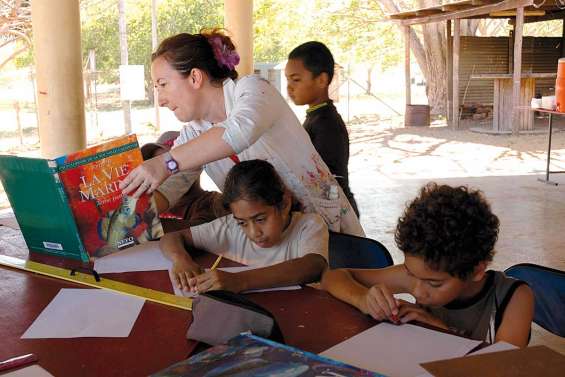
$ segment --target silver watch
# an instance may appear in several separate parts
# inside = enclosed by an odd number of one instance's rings
[[[178,173],[179,171],[179,167],[178,163],[172,156],[170,152],[165,152],[164,155],[165,162],[167,170],[172,174]]]

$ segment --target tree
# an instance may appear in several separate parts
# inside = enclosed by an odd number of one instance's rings
[[[0,4],[0,48],[13,44],[16,46],[14,51],[7,57],[0,61],[0,69],[19,55],[31,49],[32,44],[31,39],[31,0],[3,0]]]

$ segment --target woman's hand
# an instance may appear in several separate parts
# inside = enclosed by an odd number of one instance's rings
[[[189,283],[191,291],[195,293],[202,293],[213,290],[225,290],[237,293],[241,291],[240,279],[237,277],[238,273],[231,273],[219,270],[212,270],[190,279]]]
[[[169,173],[166,167],[163,157],[161,155],[144,162],[139,166],[132,170],[124,180],[120,182],[119,186],[124,195],[134,192],[133,197],[138,198],[145,192],[150,193],[157,189],[162,182],[168,177]]]
[[[371,287],[360,301],[359,308],[363,313],[368,314],[378,321],[389,320],[394,323],[398,323],[397,313],[398,315],[398,302],[385,285],[378,284]]]
[[[414,320],[447,330],[448,326],[442,321],[438,318],[429,313],[425,308],[417,304],[410,303],[403,300],[399,300],[399,317],[401,323],[407,323]]]
[[[186,291],[190,291],[191,288],[189,284],[189,280],[194,277],[200,275],[203,271],[200,266],[192,261],[182,258],[178,258],[180,259],[174,261],[172,268],[170,272],[172,282],[180,289]]]

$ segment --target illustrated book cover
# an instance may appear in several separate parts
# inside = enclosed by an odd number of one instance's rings
[[[152,195],[144,194],[138,199],[122,194],[118,184],[131,170],[143,162],[136,135],[127,135],[53,160],[5,155],[0,156],[0,178],[29,249],[33,251],[75,259],[85,262],[149,240],[156,240],[164,234]]]
[[[255,376],[297,376],[304,377],[327,376],[359,376],[375,377],[384,375],[365,370],[292,347],[249,334],[241,334],[229,340],[227,344],[214,346],[189,358],[152,375],[152,377],[173,377],[182,376],[201,377],[228,376],[232,377]]]

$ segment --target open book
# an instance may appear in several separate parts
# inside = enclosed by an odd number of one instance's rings
[[[0,178],[28,247],[32,251],[81,260],[85,262],[146,241],[158,239],[164,234],[152,195],[143,194],[138,200],[122,194],[118,184],[129,172],[143,161],[135,135],[128,135],[53,160],[5,155],[0,156]]]

